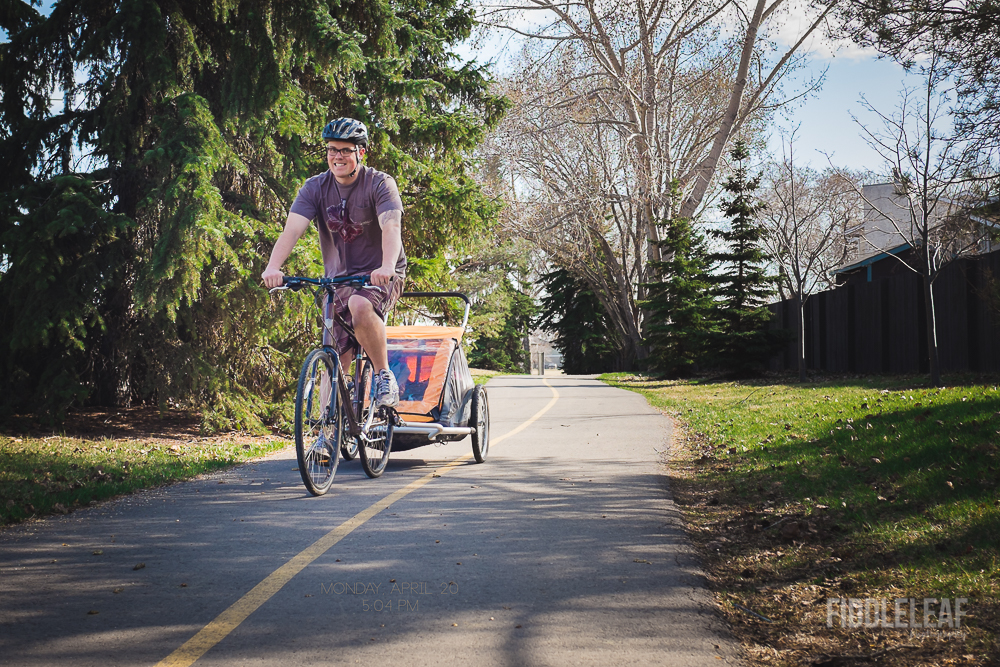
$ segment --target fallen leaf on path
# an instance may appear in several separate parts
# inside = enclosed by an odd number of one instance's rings
[[[133,570],[138,570],[143,569],[147,566],[144,562],[140,562],[133,567]]]
[[[96,555],[95,556],[99,555],[103,555],[103,550],[96,550],[92,552],[92,555]]]

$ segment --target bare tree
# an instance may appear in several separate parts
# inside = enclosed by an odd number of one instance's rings
[[[654,279],[647,267],[661,259],[657,223],[677,217],[694,217],[706,204],[727,143],[735,136],[759,133],[768,114],[789,100],[780,90],[785,75],[803,62],[802,44],[823,23],[832,5],[814,6],[811,19],[790,48],[778,50],[771,36],[791,0],[757,0],[746,7],[736,0],[668,2],[664,0],[587,0],[573,4],[550,0],[514,0],[508,4],[486,6],[480,20],[528,37],[526,48],[505,86],[516,106],[498,132],[500,150],[516,148],[503,157],[512,179],[514,222],[553,253],[572,253],[571,270],[587,279],[641,359],[646,353],[642,346],[643,316],[636,305],[644,296],[642,285]],[[680,183],[682,198],[670,197],[671,183]]]
[[[503,158],[507,175],[515,180],[502,193],[509,203],[504,213],[505,226],[545,250],[551,261],[581,277],[591,286],[626,345],[625,356],[635,357],[642,344],[635,286],[644,280],[643,236],[634,191],[634,180],[624,176],[630,166],[622,159],[624,142],[620,134],[606,131],[602,126],[585,124],[581,109],[576,114],[576,122],[551,123],[545,118],[522,110],[505,123],[505,133],[491,136],[483,150]]]
[[[880,118],[882,129],[872,131],[862,125],[867,141],[884,158],[892,182],[884,186],[856,189],[869,211],[861,244],[873,253],[908,246],[910,253],[889,253],[893,258],[922,278],[931,382],[938,387],[941,381],[937,334],[934,284],[942,269],[956,259],[978,252],[987,246],[989,228],[993,223],[985,218],[982,208],[988,200],[986,184],[996,180],[996,171],[977,154],[973,145],[954,134],[941,129],[950,101],[946,77],[936,56],[932,56],[927,65],[921,69],[925,82],[921,89],[904,89],[897,110],[891,114],[882,113],[865,102],[866,107]]]
[[[766,249],[777,265],[781,291],[795,302],[797,311],[797,346],[799,381],[806,382],[805,343],[805,307],[811,295],[831,286],[830,272],[845,261],[848,251],[846,240],[848,232],[861,222],[861,201],[849,174],[830,169],[822,173],[811,168],[796,165],[794,153],[795,133],[791,133],[787,144],[782,140],[783,157],[781,162],[770,165],[766,172],[762,197],[766,205],[761,216],[768,233],[764,240]]]

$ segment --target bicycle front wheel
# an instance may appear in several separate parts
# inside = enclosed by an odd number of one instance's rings
[[[301,370],[295,404],[295,441],[299,470],[305,486],[310,493],[317,496],[325,494],[332,483],[339,461],[339,449],[343,434],[343,422],[334,381],[336,374],[333,357],[323,349],[316,349],[308,354]]]
[[[390,455],[395,418],[394,412],[390,408],[374,406],[374,396],[373,369],[370,361],[366,359],[362,376],[367,378],[363,397],[362,424],[359,451],[363,469],[370,478],[379,477],[385,469]]]

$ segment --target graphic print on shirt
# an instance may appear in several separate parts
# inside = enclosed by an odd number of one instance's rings
[[[364,230],[363,225],[352,221],[349,211],[348,203],[346,199],[342,199],[340,204],[327,207],[326,212],[326,220],[329,230],[334,234],[339,236],[346,243],[351,243],[363,234]]]

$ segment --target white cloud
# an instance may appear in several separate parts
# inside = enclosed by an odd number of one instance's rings
[[[877,51],[869,47],[863,47],[844,37],[836,35],[837,30],[836,21],[827,17],[825,26],[821,25],[801,47],[803,51],[818,60],[829,60],[835,58],[841,58],[853,61],[862,61],[877,57]],[[796,43],[802,34],[819,17],[820,11],[803,0],[789,0],[781,11],[774,16],[768,27],[770,36],[780,45],[788,47]],[[832,37],[829,32],[835,33]]]

